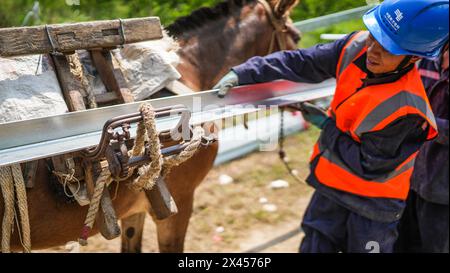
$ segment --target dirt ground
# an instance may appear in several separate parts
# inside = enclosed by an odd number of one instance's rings
[[[214,168],[196,191],[193,216],[191,217],[185,245],[185,252],[296,252],[303,235],[298,232],[300,222],[312,193],[312,188],[293,179],[288,173],[279,159],[277,151],[272,152],[256,152],[234,161]],[[305,178],[308,173],[308,162],[313,145],[319,134],[318,130],[312,128],[287,138],[286,143],[287,152],[292,167],[299,171],[299,176]],[[98,235],[89,239],[89,245],[81,248],[79,252],[120,252],[120,238],[109,241]],[[143,252],[158,252],[154,225],[150,217],[147,217],[144,233],[143,244]],[[281,179],[289,182],[289,187],[278,189],[269,188],[270,181]],[[219,177],[224,174],[230,176],[234,179],[233,183],[223,185],[219,183]],[[54,252],[67,252],[67,248],[62,247],[48,250]],[[282,239],[290,234],[295,234],[289,240]],[[267,207],[272,208],[276,205],[276,211],[268,211]]]

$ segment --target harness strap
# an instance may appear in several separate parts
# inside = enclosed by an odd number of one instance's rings
[[[412,58],[412,56],[411,55],[407,55],[400,63],[396,69],[396,71],[399,71],[403,69],[404,67],[405,69],[405,67]]]
[[[274,32],[273,32],[268,52],[269,55],[273,51],[275,46],[275,42],[277,42],[280,49],[281,50],[287,50],[286,39],[283,38],[285,38],[287,30],[286,23],[286,18],[277,18],[274,13],[269,3],[265,0],[258,0],[259,3],[262,4],[265,9],[271,23],[274,28]]]

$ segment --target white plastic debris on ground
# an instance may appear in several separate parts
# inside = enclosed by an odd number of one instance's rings
[[[220,226],[216,228],[215,232],[218,233],[223,233],[225,230],[226,229],[222,226]]]
[[[275,204],[267,203],[269,204],[264,204],[263,206],[263,210],[267,211],[268,212],[276,212],[278,208],[277,207]]]
[[[159,91],[173,81],[179,79],[181,76],[175,68],[179,62],[179,57],[177,54],[178,44],[171,38],[165,34],[163,39],[124,45],[123,49],[117,49],[112,51],[114,61],[120,68],[125,78],[127,85],[131,92],[135,100],[139,101],[145,99]],[[94,94],[102,94],[107,92],[97,72],[92,66],[91,61],[86,51],[79,51],[78,53],[85,68],[91,75],[91,83],[93,86]]]
[[[49,64],[48,60],[45,56],[33,55],[31,56],[25,56],[10,58],[0,58],[0,123],[43,117],[64,113],[69,111],[63,97],[55,72]]]
[[[269,187],[273,189],[278,189],[285,188],[289,187],[289,183],[287,181],[281,180],[275,180],[270,183]]]
[[[234,182],[234,179],[231,177],[225,174],[223,174],[219,176],[219,184],[221,185],[225,185],[230,184]]]

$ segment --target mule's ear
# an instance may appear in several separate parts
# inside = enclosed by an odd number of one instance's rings
[[[274,8],[275,15],[280,18],[288,14],[291,9],[296,6],[299,2],[299,0],[278,0],[280,1],[276,1]]]

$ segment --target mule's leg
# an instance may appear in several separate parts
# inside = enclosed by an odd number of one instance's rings
[[[146,215],[146,211],[141,213],[138,213],[125,218],[121,220],[122,230],[122,234],[121,241],[122,239],[121,253],[141,253],[142,239],[143,232],[145,219]]]
[[[218,151],[218,141],[206,147],[201,147],[192,158],[183,163],[178,166],[174,167],[168,175],[166,180],[168,188],[178,208],[178,213],[164,220],[158,220],[152,215],[156,223],[159,248],[160,252],[183,252],[184,246],[184,242],[189,222],[193,209],[193,201],[195,189],[202,181],[212,167]],[[208,134],[216,132],[217,128],[213,123],[208,124],[204,124],[203,127]],[[152,214],[151,208],[149,213]]]
[[[183,252],[184,246],[184,242],[190,218],[192,213],[193,207],[193,203],[194,191],[184,194],[182,198],[176,198],[176,204],[183,204],[178,207],[178,213],[166,219],[162,220],[155,220],[157,228],[157,232],[159,248],[159,251],[164,253],[171,252],[179,253]]]

